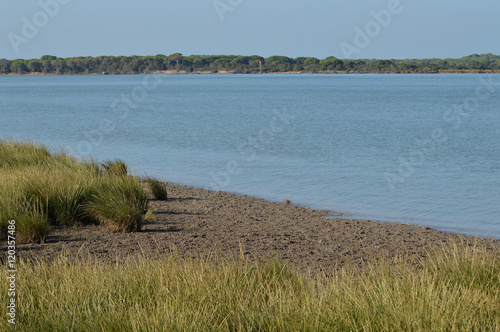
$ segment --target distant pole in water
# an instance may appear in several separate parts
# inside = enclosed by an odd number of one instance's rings
[[[260,65],[259,66],[260,70],[260,74],[262,74],[262,61],[260,61]]]

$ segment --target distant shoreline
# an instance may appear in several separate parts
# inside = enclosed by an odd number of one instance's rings
[[[281,73],[286,74],[345,74],[349,73],[372,74],[378,73],[383,74],[444,73],[500,73],[500,56],[491,53],[483,54],[474,54],[458,58],[398,59],[342,59],[332,56],[322,59],[314,57],[292,57],[276,55],[266,57],[255,55],[190,55],[186,56],[180,53],[174,53],[170,55],[159,54],[152,56],[82,56],[62,58],[52,55],[44,55],[37,59],[15,59],[11,60],[0,58],[0,73],[5,74],[35,75],[54,74],[142,74],[146,73],[173,74],[273,74]]]
[[[386,72],[319,72],[315,73],[311,72],[295,72],[297,71],[281,72],[251,73],[238,73],[223,71],[215,73],[209,72],[193,72],[189,73],[185,71],[180,71],[178,72],[171,70],[165,71],[154,71],[142,73],[107,73],[103,74],[93,73],[69,73],[65,74],[45,73],[27,73],[23,74],[11,73],[6,74],[0,73],[0,76],[109,76],[132,75],[268,75],[272,74],[287,75],[297,74],[312,75],[336,75],[341,74],[364,75],[368,74],[375,75],[386,75],[390,74],[407,75],[414,75],[431,74],[435,75],[444,74],[500,74],[500,71],[486,71],[482,70],[478,71],[470,71],[466,70],[460,71],[442,71],[435,73]]]

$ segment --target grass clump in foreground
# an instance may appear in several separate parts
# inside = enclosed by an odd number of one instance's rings
[[[166,200],[168,199],[167,190],[164,183],[156,179],[147,177],[146,181],[152,193],[154,198],[158,200]]]
[[[362,271],[345,268],[336,276],[315,278],[297,273],[278,261],[252,265],[239,261],[219,257],[211,260],[171,258],[160,260],[143,259],[112,264],[93,261],[72,261],[63,257],[52,263],[24,260],[18,263],[17,292],[17,328],[35,331],[303,331],[500,331],[500,263],[497,250],[472,250],[465,245],[451,249],[434,251],[416,267],[407,264],[387,261],[368,264]],[[0,284],[0,302],[7,303],[7,281]],[[6,306],[0,306],[0,316],[6,317]],[[4,318],[0,323],[2,331],[8,325]],[[7,267],[2,265],[0,274],[7,275]]]
[[[29,142],[0,140],[0,228],[2,240],[6,233],[8,220],[16,219],[16,230],[17,240],[21,242],[33,242],[44,241],[52,225],[64,225],[69,226],[79,223],[88,223],[103,224],[112,231],[128,232],[140,230],[147,203],[147,197],[140,185],[138,179],[127,175],[127,166],[120,160],[99,164],[93,160],[81,161],[71,157],[64,152],[51,153],[47,147]]]

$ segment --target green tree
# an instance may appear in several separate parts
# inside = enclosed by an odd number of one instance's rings
[[[216,60],[211,64],[212,70],[212,72],[218,72],[222,70],[226,70],[228,64],[228,60],[226,59],[221,58]]]
[[[183,57],[184,56],[180,53],[174,53],[169,56],[170,62],[175,62],[176,66],[176,70],[179,71],[179,66],[182,61]]]
[[[25,60],[21,59],[16,59],[11,62],[11,64],[10,69],[12,73],[21,74],[23,74],[29,72],[29,68],[26,65],[26,64]]]
[[[0,58],[0,73],[3,74],[7,74],[11,72],[11,62],[8,60],[4,58]]]
[[[309,57],[304,61],[304,65],[308,66],[315,65],[319,64],[319,60],[317,58],[313,57]]]
[[[325,59],[320,61],[320,66],[322,70],[329,71],[334,71],[343,70],[343,64],[344,64],[342,60],[335,58],[337,57],[330,56]]]
[[[40,60],[45,60],[49,61],[56,60],[57,58],[56,56],[48,55],[43,55]]]
[[[28,67],[31,72],[41,72],[42,70],[42,62],[41,62],[37,60],[32,60],[30,61],[29,62]]]
[[[195,69],[201,69],[207,65],[207,61],[204,58],[200,57],[196,57],[193,61],[193,65]]]
[[[310,72],[316,73],[319,69],[319,59],[318,59],[314,57],[308,57],[304,62],[304,69]]]
[[[167,57],[165,55],[161,54],[157,54],[154,58],[153,63],[153,68],[156,70],[162,70],[166,69],[166,66],[165,61]]]

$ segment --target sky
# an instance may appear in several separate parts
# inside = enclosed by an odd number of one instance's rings
[[[266,57],[273,55],[298,56],[353,58],[402,59],[409,58],[456,58],[476,53],[489,53],[500,54],[500,0],[312,0],[140,0],[0,0],[0,58],[36,58],[48,54],[60,57],[114,55],[148,55],[180,53],[185,55],[206,54],[260,55]]]

